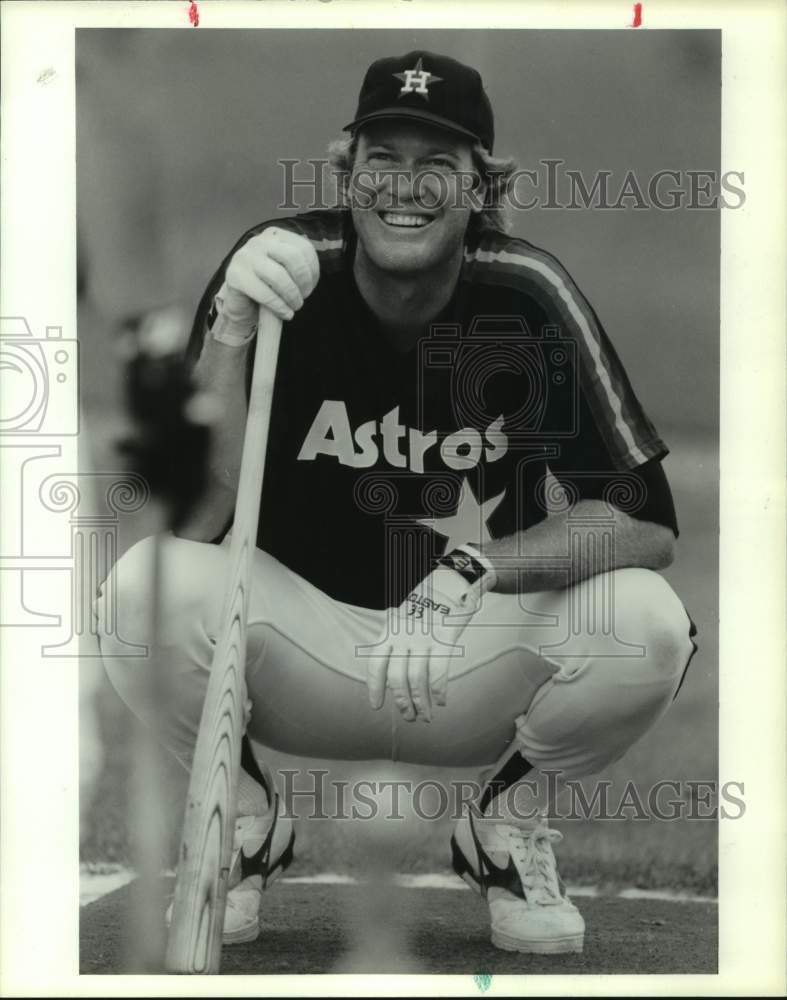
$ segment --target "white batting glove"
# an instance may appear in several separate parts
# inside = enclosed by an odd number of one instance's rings
[[[431,722],[433,705],[444,706],[447,700],[447,687],[450,659],[464,630],[480,606],[482,594],[494,586],[496,575],[491,563],[470,545],[464,545],[440,559],[440,565],[415,588],[398,608],[389,609],[385,630],[378,641],[379,654],[370,658],[366,675],[370,702],[375,710],[384,704],[386,687],[391,690],[397,707],[408,722],[420,717]]]
[[[247,241],[233,256],[226,270],[224,282],[216,296],[217,317],[210,331],[214,339],[231,346],[244,346],[255,337],[259,306],[265,306],[284,321],[291,320],[318,282],[320,273],[318,257],[310,241],[304,236],[273,226]]]

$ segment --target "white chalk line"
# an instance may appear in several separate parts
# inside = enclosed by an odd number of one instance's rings
[[[132,870],[118,865],[83,865],[80,869],[80,906],[84,906],[127,884],[137,876]],[[609,898],[690,903],[717,904],[717,898],[670,890],[650,890],[631,887],[611,892],[602,891],[596,886],[570,886],[566,887],[569,896],[579,898]],[[394,876],[394,884],[402,888],[417,889],[436,889],[452,891],[469,891],[469,886],[454,875],[439,873],[420,874],[402,874]],[[335,873],[319,873],[314,875],[282,877],[277,884],[304,885],[362,885],[364,881],[353,876]],[[170,870],[164,875],[175,875]]]

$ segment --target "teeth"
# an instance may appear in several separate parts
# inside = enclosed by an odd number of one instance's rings
[[[392,226],[409,227],[422,227],[428,224],[430,220],[426,217],[415,215],[407,215],[388,212],[382,215],[383,221]]]

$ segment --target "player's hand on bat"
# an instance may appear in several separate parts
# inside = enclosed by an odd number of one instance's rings
[[[304,236],[273,226],[248,240],[233,256],[226,270],[224,283],[217,296],[222,314],[234,325],[252,327],[257,321],[259,306],[265,306],[284,321],[291,320],[317,284],[320,272],[317,254],[311,242]]]
[[[398,608],[389,609],[385,629],[377,644],[378,652],[368,660],[367,680],[370,702],[375,710],[384,704],[386,687],[391,691],[397,707],[407,721],[415,721],[418,717],[431,722],[434,706],[446,705],[450,657],[462,649],[456,644],[480,605],[482,589],[479,583],[472,584],[454,569],[439,565],[405,600]]]

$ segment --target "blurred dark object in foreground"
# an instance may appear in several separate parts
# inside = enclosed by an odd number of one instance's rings
[[[131,461],[135,470],[147,479],[152,494],[166,506],[170,529],[177,531],[204,490],[207,478],[207,463],[212,415],[211,397],[197,389],[185,359],[185,348],[191,326],[182,310],[174,308],[162,308],[125,320],[121,332],[121,350],[125,360],[126,402],[133,427],[131,436],[118,443],[119,451]]]
[[[125,937],[128,968],[153,975],[164,971],[166,936],[162,921],[166,902],[160,874],[167,864],[167,836],[162,821],[169,803],[161,765],[161,745],[166,723],[176,708],[171,674],[162,650],[162,535],[169,529],[177,533],[206,486],[209,438],[210,398],[197,390],[184,355],[189,326],[182,310],[172,307],[148,312],[123,324],[120,344],[124,362],[125,394],[132,432],[118,447],[139,474],[147,480],[153,500],[152,513],[157,520],[149,585],[151,597],[145,633],[152,638],[145,658],[140,667],[150,711],[135,734],[129,790],[128,826],[135,839],[133,863],[140,879],[128,913]]]

